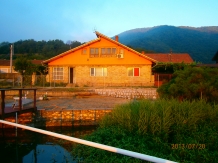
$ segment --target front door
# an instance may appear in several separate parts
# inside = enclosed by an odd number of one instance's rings
[[[69,76],[70,80],[70,83],[73,83],[73,78],[74,74],[73,76],[74,70],[74,68],[70,68],[70,72]]]

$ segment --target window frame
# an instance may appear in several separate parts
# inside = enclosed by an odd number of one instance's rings
[[[117,54],[117,48],[115,47],[101,47],[100,50],[100,55],[103,57],[107,57],[112,56]]]
[[[53,67],[53,75],[52,73],[53,77],[53,80],[64,80],[64,67]],[[58,71],[57,69],[63,69],[60,71],[61,70]],[[59,74],[60,73],[62,74]]]
[[[117,53],[117,48],[111,48],[111,53],[112,55],[116,55]],[[116,51],[113,51],[114,50]]]
[[[106,55],[106,48],[101,48],[101,55]]]
[[[91,67],[90,70],[90,76],[93,77],[103,77],[107,76],[107,74],[108,72],[106,67]],[[97,74],[96,73],[96,69],[101,69],[101,75]]]
[[[130,77],[140,77],[140,67],[128,67],[127,70],[127,76]],[[133,71],[131,75],[129,74],[129,70],[132,69]],[[138,69],[138,73],[136,74],[135,70]],[[138,75],[137,76],[137,74],[138,74]]]
[[[87,48],[83,48],[81,53],[84,55],[88,54],[87,53]]]
[[[90,52],[90,57],[99,57],[99,48],[94,47],[90,47],[89,54]],[[94,50],[94,53],[92,53],[92,50]],[[97,52],[97,53],[96,54],[96,52]]]

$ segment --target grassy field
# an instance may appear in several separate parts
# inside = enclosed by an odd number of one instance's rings
[[[91,141],[129,150],[141,153],[159,157],[170,160],[180,162],[218,162],[218,105],[209,104],[204,101],[191,101],[193,102],[186,101],[180,102],[176,100],[168,100],[161,99],[154,101],[144,100],[136,101],[126,104],[117,106],[112,113],[107,115],[103,118],[97,131],[90,135],[84,138]],[[79,158],[84,158],[82,162],[138,162],[144,162],[141,160],[132,158],[82,145],[77,145],[73,150],[73,155]]]

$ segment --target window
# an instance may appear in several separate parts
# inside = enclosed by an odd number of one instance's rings
[[[82,54],[87,54],[87,49],[82,49]]]
[[[116,54],[116,48],[112,48],[112,54]]]
[[[111,48],[107,48],[107,52],[105,53],[110,54],[111,54]]]
[[[140,70],[139,68],[128,68],[128,76],[139,76]]]
[[[8,73],[8,68],[0,68],[0,73]]]
[[[109,55],[116,54],[116,48],[101,48],[101,55]]]
[[[101,54],[104,54],[102,55],[106,54],[106,49],[105,48],[101,48]]]
[[[98,57],[99,55],[99,49],[97,48],[90,48],[90,57]]]
[[[63,80],[63,67],[54,67],[53,70],[53,80]]]
[[[107,68],[90,68],[90,76],[107,76]]]

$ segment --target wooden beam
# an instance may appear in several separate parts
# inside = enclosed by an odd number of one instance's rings
[[[22,89],[19,89],[19,111],[23,110],[22,109]]]
[[[34,89],[34,111],[36,112],[37,111],[36,102],[36,89]]]
[[[4,119],[5,107],[5,90],[1,90],[1,109],[2,115],[2,119]]]

